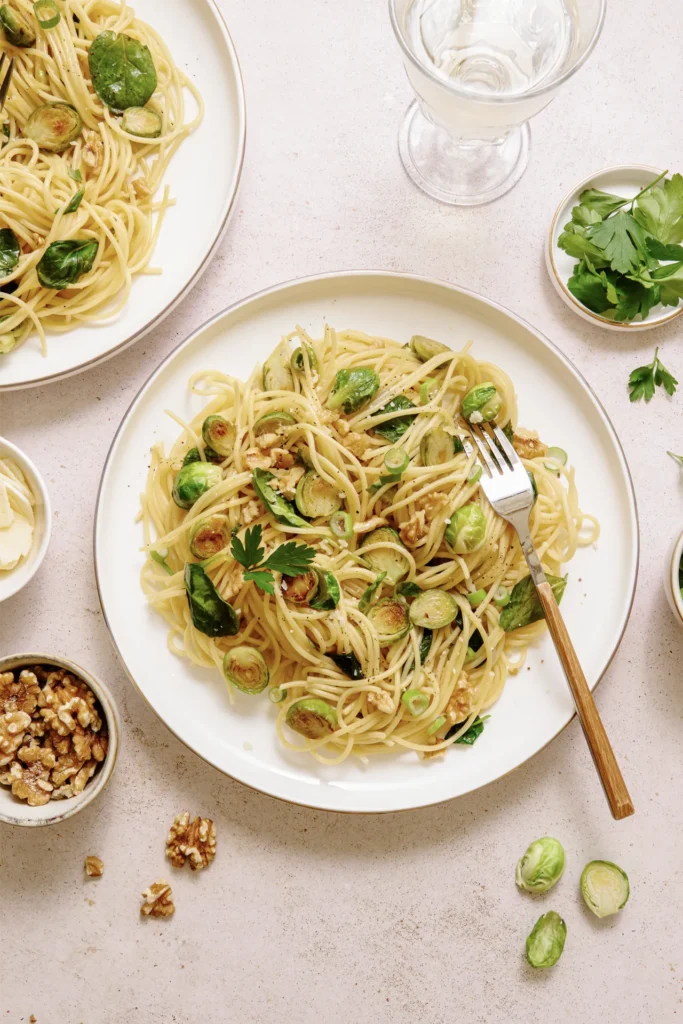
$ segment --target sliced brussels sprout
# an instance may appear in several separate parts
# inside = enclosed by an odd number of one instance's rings
[[[420,455],[423,466],[435,466],[444,464],[452,460],[455,454],[454,437],[441,426],[437,426],[425,434],[421,440],[420,447]]]
[[[124,112],[121,123],[122,130],[131,135],[145,139],[153,139],[161,136],[163,128],[162,118],[158,112],[146,107],[129,107]]]
[[[290,358],[288,344],[283,341],[278,346],[264,364],[262,374],[262,384],[265,391],[287,390],[292,391],[294,387],[293,375],[290,366]]]
[[[484,382],[472,388],[463,398],[460,411],[465,420],[473,424],[488,422],[494,419],[502,405],[502,401],[493,382]]]
[[[187,563],[185,567],[184,578],[187,597],[193,624],[198,631],[210,637],[218,637],[236,635],[239,631],[239,617],[230,604],[219,595],[211,579],[202,567],[196,563]]]
[[[19,12],[8,4],[3,4],[0,8],[0,22],[7,42],[16,47],[26,48],[32,47],[36,41],[36,35],[31,23],[24,14]]]
[[[308,523],[296,513],[291,503],[277,492],[271,485],[270,481],[276,479],[273,473],[257,468],[253,471],[252,480],[256,493],[266,508],[278,522],[295,527],[307,527]]]
[[[218,466],[205,462],[192,462],[181,469],[175,477],[173,489],[173,500],[179,507],[188,509],[207,491],[222,481],[222,471]]]
[[[197,447],[193,447],[186,452],[183,461],[183,466],[202,461],[201,456]],[[216,464],[220,464],[225,460],[220,455],[209,446],[204,445],[204,454],[206,461]]]
[[[516,868],[516,883],[519,888],[532,893],[546,893],[559,881],[563,873],[565,865],[565,852],[560,842],[552,837],[544,837],[533,842],[520,859]]]
[[[254,425],[254,433],[256,437],[266,433],[279,433],[282,429],[296,424],[295,418],[289,413],[282,411],[274,411],[265,414],[257,419]]]
[[[475,503],[468,503],[453,512],[445,531],[445,539],[450,548],[457,554],[466,554],[478,550],[484,543],[486,539],[486,518],[480,506]]]
[[[364,367],[338,370],[330,397],[327,404],[330,409],[342,409],[344,413],[351,414],[367,403],[379,389],[380,383],[379,377],[373,369]]]
[[[449,347],[432,339],[419,335],[413,335],[410,342],[410,347],[414,355],[422,362],[426,362],[440,353],[450,351]]]
[[[407,635],[410,629],[410,620],[407,605],[402,601],[389,597],[377,601],[368,611],[367,616],[377,632],[380,646],[387,646],[397,642]]]
[[[222,416],[214,414],[205,419],[202,426],[202,436],[205,444],[223,458],[227,457],[232,454],[236,434],[235,425]]]
[[[228,520],[224,515],[216,514],[197,521],[191,526],[189,541],[190,549],[194,557],[203,560],[216,555],[226,547],[230,538],[230,528]]]
[[[304,349],[308,359],[309,366],[312,372],[317,372],[318,368],[318,361],[314,349],[306,343],[302,343],[301,347],[295,349],[291,357],[290,364],[293,371],[300,374],[305,373],[305,364]]]
[[[555,965],[563,952],[567,931],[565,922],[556,912],[550,911],[539,918],[526,941],[526,949],[527,959],[530,965],[535,968],[548,968]]]
[[[255,695],[261,693],[269,684],[269,670],[266,662],[262,654],[258,649],[243,645],[231,649],[225,655],[223,661],[223,672],[226,679],[244,693]]]
[[[413,624],[431,630],[445,627],[455,620],[459,610],[458,605],[453,596],[444,590],[432,589],[423,592],[415,599],[410,607],[410,618]]]
[[[310,739],[319,739],[334,732],[338,726],[338,721],[335,709],[324,700],[316,698],[304,698],[293,703],[287,710],[285,719],[288,726],[296,732]]]
[[[317,593],[318,589],[318,577],[314,569],[311,569],[306,572],[297,576],[293,576],[283,575],[281,581],[281,591],[284,598],[289,602],[297,604],[308,604]]]
[[[310,470],[299,480],[296,490],[295,503],[301,514],[309,518],[329,517],[341,508],[342,500],[337,487],[324,479],[314,470]]]
[[[356,681],[361,680],[365,678],[362,667],[354,652],[349,653],[328,653],[327,655],[344,674],[349,678]]]
[[[531,624],[544,618],[543,608],[530,575],[517,582],[512,590],[508,604],[502,609],[499,619],[499,625],[506,633]],[[558,604],[560,603],[567,585],[567,577],[561,578],[546,574],[546,578],[552,589]]]
[[[597,917],[602,918],[615,914],[625,905],[629,898],[630,892],[629,880],[625,872],[614,863],[600,860],[590,861],[585,867],[581,875],[580,885],[583,898],[587,906]]]
[[[339,582],[332,572],[316,568],[315,571],[317,578],[318,587],[316,595],[310,602],[310,607],[316,610],[325,611],[333,610],[339,603],[341,595]]]
[[[41,149],[51,152],[62,152],[82,133],[82,120],[76,108],[64,101],[46,103],[36,108],[29,117],[24,128],[24,135],[38,145]]]
[[[374,433],[383,437],[392,444],[398,441],[414,422],[414,415],[398,415],[394,418],[386,421],[372,428]],[[379,417],[395,411],[411,409],[415,409],[414,404],[404,395],[400,394],[388,402],[384,407],[372,415]]]
[[[410,572],[410,563],[406,557],[396,550],[389,548],[376,548],[375,550],[369,551],[362,556],[365,563],[377,573],[386,572],[386,579],[389,584],[394,585]],[[366,535],[360,548],[381,543],[404,546],[397,531],[390,527],[380,527]]]

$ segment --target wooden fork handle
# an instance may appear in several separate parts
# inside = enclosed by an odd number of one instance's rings
[[[545,581],[537,586],[537,591],[543,607],[548,627],[564,669],[576,705],[577,713],[614,818],[618,820],[634,814],[634,807],[612,748],[550,585]]]

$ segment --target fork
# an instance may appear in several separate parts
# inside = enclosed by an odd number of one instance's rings
[[[554,643],[572,693],[578,716],[614,818],[622,819],[634,813],[634,807],[551,587],[546,578],[531,537],[529,522],[530,511],[533,504],[533,492],[529,476],[508,438],[498,426],[487,425],[470,425],[471,437],[476,445],[483,471],[480,481],[487,499],[497,513],[515,528]],[[468,456],[472,457],[474,450],[465,438],[463,442]]]
[[[16,58],[12,57],[4,79],[0,85],[0,112],[4,106],[11,82]],[[7,55],[4,51],[0,58],[0,75],[1,75]]]

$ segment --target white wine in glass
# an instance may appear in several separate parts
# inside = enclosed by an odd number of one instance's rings
[[[401,158],[410,177],[421,189],[439,200],[457,205],[474,205],[490,201],[507,192],[520,178],[528,161],[530,131],[526,121],[549,103],[559,86],[581,66],[597,42],[604,18],[606,0],[389,0],[392,24],[404,55],[404,65],[417,98],[403,122],[399,139]]]

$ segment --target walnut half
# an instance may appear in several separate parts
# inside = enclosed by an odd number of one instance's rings
[[[158,880],[142,892],[143,902],[141,909],[142,916],[163,917],[170,917],[175,911],[175,907],[173,901],[171,888],[169,884],[162,880]]]
[[[102,877],[104,870],[104,866],[103,862],[99,857],[91,855],[85,858],[84,869],[87,876],[91,878],[97,878]]]
[[[169,831],[166,844],[166,856],[175,867],[182,868],[187,858],[193,871],[202,869],[208,866],[215,857],[216,849],[216,831],[214,822],[210,819],[197,816],[194,820],[190,822],[190,813],[186,812],[176,816]]]

